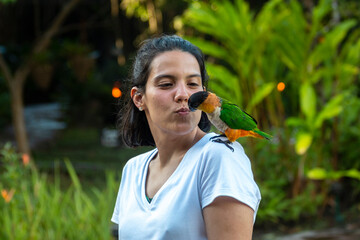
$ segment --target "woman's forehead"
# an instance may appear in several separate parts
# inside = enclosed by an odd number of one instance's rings
[[[164,52],[155,57],[152,62],[150,66],[150,72],[155,71],[168,71],[179,70],[179,69],[191,71],[200,72],[200,68],[199,64],[197,60],[191,53],[185,52],[178,50],[173,50],[175,51],[170,51]]]

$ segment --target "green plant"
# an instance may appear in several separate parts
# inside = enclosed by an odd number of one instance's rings
[[[317,164],[333,164],[334,168],[338,167],[336,161],[325,161],[332,158],[323,154],[323,143],[330,140],[329,136],[333,135],[338,136],[337,129],[326,122],[340,115],[343,110],[345,100],[350,92],[344,88],[350,86],[359,72],[358,66],[360,58],[349,49],[359,52],[359,40],[353,38],[359,33],[350,31],[358,23],[354,20],[344,20],[338,24],[333,26],[326,21],[331,11],[331,1],[323,0],[313,9],[311,17],[311,24],[302,25],[289,23],[304,22],[305,17],[298,2],[290,1],[290,10],[284,20],[278,24],[276,38],[280,56],[290,71],[289,76],[299,83],[299,105],[300,114],[296,113],[291,117],[287,118],[286,125],[292,129],[295,136],[295,152],[302,156],[298,164],[298,168],[293,188],[293,194],[298,194],[300,190],[299,184],[304,175],[306,167],[307,151],[312,144],[316,143],[317,159]],[[333,148],[338,149],[338,138],[332,141]],[[298,54],[301,49],[303,54]],[[290,34],[280,34],[285,32]]]
[[[333,180],[337,180],[344,177],[354,178],[355,179],[360,180],[360,171],[356,169],[345,170],[335,171],[326,171],[325,169],[321,168],[315,168],[313,169],[309,170],[307,174],[308,178],[315,180],[324,180],[328,179]]]
[[[295,149],[297,153],[301,155],[305,153],[310,146],[319,129],[323,126],[324,121],[339,115],[343,108],[342,104],[346,93],[331,87],[338,82],[341,74],[343,81],[349,82],[352,78],[359,70],[356,66],[356,62],[347,61],[348,47],[354,45],[353,41],[344,41],[352,27],[356,25],[356,20],[346,20],[335,26],[323,26],[322,23],[331,11],[331,2],[327,0],[323,0],[313,9],[313,13],[311,17],[311,24],[288,24],[292,21],[296,23],[305,21],[305,17],[301,10],[301,6],[295,1],[291,1],[291,10],[277,28],[276,40],[278,43],[280,57],[286,65],[291,71],[291,77],[299,83],[299,102],[301,115],[287,119],[287,125],[297,128]],[[279,34],[284,32],[293,32],[290,34]],[[298,54],[301,49],[303,54]]]
[[[262,195],[262,199],[259,211],[257,217],[257,224],[262,225],[269,225],[290,222],[295,222],[301,220],[306,220],[310,221],[317,213],[319,208],[324,200],[324,195],[316,194],[315,188],[315,184],[308,184],[304,190],[303,193],[293,198],[289,198],[284,190],[288,184],[284,179],[280,180],[275,180],[263,182],[260,185]]]
[[[0,219],[0,239],[112,239],[111,234],[111,226],[110,219],[116,197],[118,184],[115,173],[109,171],[106,175],[106,182],[104,186],[100,188],[83,189],[78,177],[69,160],[64,160],[71,180],[71,185],[62,186],[59,169],[57,167],[52,181],[48,175],[38,172],[34,165],[29,168],[22,166],[20,158],[14,151],[10,145],[6,145],[1,151],[1,161],[4,167],[1,172],[1,179],[0,188],[2,189],[3,197],[0,201],[0,205],[2,212]],[[5,193],[12,194],[9,198]],[[22,171],[21,175],[15,174]]]

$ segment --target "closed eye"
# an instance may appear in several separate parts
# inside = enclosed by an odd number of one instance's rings
[[[188,85],[189,86],[193,87],[197,87],[202,85],[201,76],[200,74],[194,74],[190,75],[187,77]]]
[[[158,85],[159,87],[163,88],[167,88],[172,86],[174,84],[170,83],[162,83]]]
[[[189,87],[190,86],[196,87],[200,85],[199,84],[194,82],[192,83],[188,83]]]

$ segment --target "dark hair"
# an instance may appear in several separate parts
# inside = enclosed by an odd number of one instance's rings
[[[201,76],[203,86],[207,87],[208,76],[205,67],[204,56],[200,49],[188,41],[176,35],[163,35],[163,36],[150,39],[144,41],[137,53],[133,65],[132,74],[130,78],[130,84],[129,89],[135,86],[138,87],[140,92],[145,92],[145,87],[151,70],[150,66],[154,58],[161,53],[169,51],[178,50],[192,54],[197,60],[200,66]],[[144,112],[139,111],[130,97],[130,94],[127,94],[128,100],[122,112],[119,112],[119,121],[121,134],[124,142],[128,147],[147,146],[156,146],[152,135]],[[208,132],[211,126],[206,114],[203,112],[200,121],[198,125],[203,131]]]

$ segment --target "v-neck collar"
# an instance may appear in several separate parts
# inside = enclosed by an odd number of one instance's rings
[[[170,176],[155,194],[150,202],[147,200],[146,191],[146,182],[148,174],[149,165],[152,160],[157,153],[158,153],[158,149],[157,148],[152,151],[146,161],[144,165],[143,174],[142,173],[143,177],[141,184],[141,201],[147,208],[152,209],[156,203],[158,197],[166,186],[171,183],[171,181],[175,178],[177,174],[183,167],[187,159],[187,157],[191,152],[192,151],[205,141],[210,138],[209,134],[210,133],[206,134],[187,151],[183,157],[179,164],[174,171]]]

